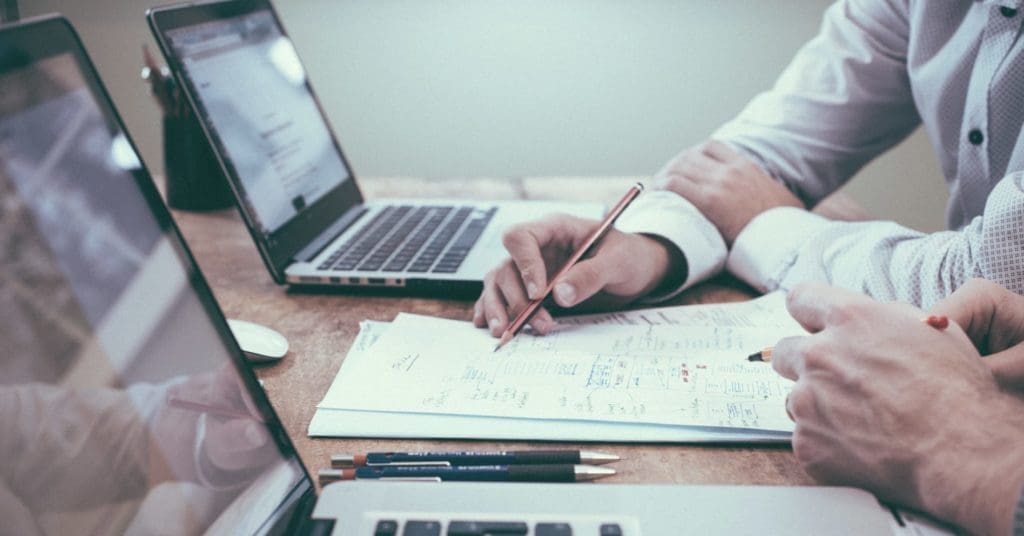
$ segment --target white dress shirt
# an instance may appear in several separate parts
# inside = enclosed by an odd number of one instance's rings
[[[683,289],[716,272],[724,264],[732,272],[762,292],[789,287],[801,281],[818,280],[864,292],[880,299],[897,299],[928,307],[972,277],[983,277],[1024,294],[1024,174],[1024,76],[1024,15],[1019,0],[842,0],[827,10],[820,34],[802,48],[771,90],[756,97],[740,115],[711,136],[739,148],[811,206],[837,189],[871,159],[900,142],[922,123],[940,160],[951,195],[947,213],[948,231],[928,235],[888,222],[833,222],[802,210],[778,207],[759,215],[739,234],[731,252],[708,232],[710,223],[682,198],[663,191],[637,200],[621,221],[619,228],[663,236],[678,246],[685,255],[690,269]]]

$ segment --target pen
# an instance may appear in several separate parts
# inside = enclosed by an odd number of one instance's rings
[[[531,451],[455,452],[380,452],[352,455],[331,455],[331,468],[338,468],[360,466],[398,466],[402,465],[437,466],[503,465],[544,464],[578,464],[599,465],[619,461],[619,457],[615,455],[589,451],[571,450],[529,450]]]
[[[357,479],[436,481],[477,481],[500,482],[570,482],[587,481],[615,474],[615,469],[585,465],[558,464],[554,465],[495,465],[473,466],[395,466],[363,467],[321,470],[318,475],[321,484],[332,481]]]
[[[169,73],[164,72],[155,59],[148,46],[144,44],[142,48],[144,64],[141,74],[142,79],[147,82],[154,97],[165,114],[172,112],[174,105],[172,95],[168,87]]]
[[[550,280],[542,295],[530,302],[516,317],[502,335],[499,342],[493,350],[496,351],[509,342],[535,313],[543,301],[553,290],[558,280],[599,242],[626,208],[644,189],[643,184],[637,183],[631,187],[624,196],[608,213],[600,224],[588,237]]]
[[[940,331],[944,330],[948,327],[949,323],[948,317],[941,315],[931,315],[921,319],[922,322]]]
[[[167,397],[167,405],[180,409],[212,414],[228,418],[235,418],[255,420],[262,423],[262,421],[250,413],[245,411],[183,399],[173,395]]]
[[[921,322],[926,324],[940,331],[944,330],[949,326],[949,321],[947,317],[943,315],[931,315],[921,319]],[[772,347],[769,347],[748,356],[748,361],[753,362],[771,362],[773,349]]]

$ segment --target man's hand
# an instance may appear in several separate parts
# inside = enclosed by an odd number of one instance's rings
[[[742,229],[755,217],[766,210],[782,206],[805,208],[802,202],[784,186],[764,172],[759,166],[724,143],[710,139],[704,144],[685,150],[668,163],[657,175],[656,186],[677,193],[692,203],[717,227],[727,244],[731,246]]]
[[[488,327],[494,336],[500,336],[514,317],[532,300],[541,296],[551,277],[586,239],[601,222],[565,215],[555,215],[539,221],[521,224],[507,230],[502,240],[511,256],[486,276],[483,291],[474,308],[473,322],[478,327]],[[618,304],[628,302],[653,290],[669,273],[672,262],[668,247],[652,238],[636,234],[627,234],[612,228],[589,255],[571,268],[556,285],[553,293],[555,302],[562,307],[572,307],[585,302],[591,303]],[[529,323],[538,333],[548,333],[554,326],[554,321],[548,312],[541,307]]]
[[[811,477],[827,483],[859,486],[875,492],[880,498],[923,509],[977,534],[1007,534],[1024,476],[1024,402],[1001,391],[989,368],[985,366],[970,339],[955,323],[943,332],[920,322],[923,312],[904,304],[879,304],[864,296],[814,283],[795,288],[788,297],[788,310],[813,336],[784,339],[775,347],[772,364],[780,374],[797,382],[787,400],[787,409],[796,422],[792,442],[794,453]]]
[[[1024,297],[987,280],[972,279],[947,298],[933,307],[931,314],[944,315],[961,326],[984,357],[983,362],[989,366],[1000,385],[1005,389],[1013,390],[1024,396]]]

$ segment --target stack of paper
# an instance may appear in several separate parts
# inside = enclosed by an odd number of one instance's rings
[[[750,302],[662,308],[561,319],[557,331],[541,338],[524,332],[495,354],[495,338],[468,323],[401,313],[392,323],[366,322],[309,427],[310,436],[498,439],[594,441],[682,442],[731,441],[786,442],[793,428],[782,405],[792,383],[776,375],[768,364],[746,362],[746,355],[776,342],[782,337],[805,333],[785,312],[783,296],[774,294]]]

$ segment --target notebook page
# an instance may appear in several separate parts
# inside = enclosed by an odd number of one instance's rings
[[[745,356],[752,351],[775,343],[781,336],[800,333],[792,329],[731,327],[698,328],[669,326],[565,325],[543,338],[523,333],[497,353],[492,352],[495,343],[488,333],[464,322],[401,314],[351,368],[348,362],[320,407],[326,408],[530,418],[635,422],[788,431],[792,428],[781,403],[791,385],[762,363],[746,363]]]

